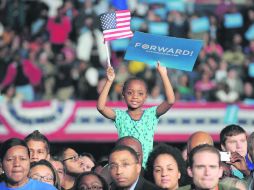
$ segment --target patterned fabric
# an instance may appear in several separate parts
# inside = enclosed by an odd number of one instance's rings
[[[119,109],[115,109],[116,118],[115,119],[115,125],[117,129],[119,138],[126,136],[132,136],[136,138],[141,142],[143,151],[143,161],[142,166],[145,167],[149,154],[153,148],[153,143],[154,133],[158,123],[158,119],[156,115],[156,112],[157,106],[155,106],[144,110],[142,117],[138,120],[133,120],[127,112]]]

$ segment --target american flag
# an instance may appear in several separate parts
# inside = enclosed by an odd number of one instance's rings
[[[112,12],[102,14],[100,17],[101,25],[103,32],[104,40],[107,41],[116,40],[116,39],[132,37],[133,35],[132,31],[130,29],[130,21],[131,17],[130,12],[129,10],[122,10],[118,11]]]

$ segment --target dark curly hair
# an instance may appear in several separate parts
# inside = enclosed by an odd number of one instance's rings
[[[95,176],[99,179],[102,184],[102,190],[106,190],[110,189],[108,187],[108,185],[104,178],[95,172],[93,171],[87,171],[89,172],[85,172],[81,174],[77,177],[75,181],[74,188],[72,189],[77,190],[79,189],[79,185],[83,177],[91,175]]]
[[[181,173],[181,176],[178,182],[179,184],[179,186],[185,185],[185,182],[187,174],[186,168],[186,164],[183,158],[179,149],[175,147],[163,143],[158,145],[157,145],[150,154],[146,165],[145,176],[146,179],[154,183],[155,183],[153,173],[154,167],[154,162],[159,155],[163,154],[167,154],[172,156],[175,160],[177,164],[179,172]]]

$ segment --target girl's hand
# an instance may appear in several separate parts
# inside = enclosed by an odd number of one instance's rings
[[[157,69],[161,76],[162,75],[167,75],[167,68],[162,66],[161,66],[159,61],[157,61]]]
[[[107,69],[107,80],[111,82],[113,82],[115,78],[115,75],[113,67],[109,66]]]

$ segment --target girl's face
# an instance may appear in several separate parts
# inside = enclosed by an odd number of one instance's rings
[[[33,179],[41,181],[49,184],[54,185],[54,177],[53,173],[50,168],[44,165],[40,165],[36,166],[30,169],[29,177]]]
[[[25,146],[16,145],[18,146],[14,146],[7,151],[2,163],[3,165],[3,169],[7,177],[8,181],[10,181],[10,185],[13,187],[19,187],[23,185],[28,181],[28,177],[27,176],[29,172],[30,166],[30,161],[28,153],[28,151]]]
[[[93,175],[89,175],[85,176],[81,179],[79,184],[78,186],[78,190],[89,189],[95,189],[102,190],[103,188],[103,186],[100,180],[97,176]]]
[[[130,81],[124,92],[124,98],[126,103],[128,107],[133,109],[140,108],[144,103],[147,97],[147,91],[144,82],[139,80],[133,80],[131,81]]]
[[[163,188],[170,190],[174,190],[178,188],[178,180],[179,180],[181,175],[178,169],[177,163],[176,161],[171,155],[167,154],[161,154],[155,159],[153,167],[153,173],[155,184],[160,187]]]
[[[59,178],[59,180],[61,184],[62,185],[64,181],[64,175],[65,175],[63,163],[61,161],[57,161],[51,160],[53,161],[50,161],[54,168],[58,174]]]
[[[82,164],[83,170],[84,172],[91,171],[91,170],[95,165],[93,161],[88,157],[86,156],[82,156],[81,159],[83,162],[83,166]]]

